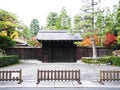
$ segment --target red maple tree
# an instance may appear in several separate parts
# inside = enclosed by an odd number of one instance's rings
[[[105,37],[105,41],[104,42],[103,41],[104,45],[109,46],[113,46],[117,43],[117,39],[115,35],[110,33],[111,32],[108,32]]]

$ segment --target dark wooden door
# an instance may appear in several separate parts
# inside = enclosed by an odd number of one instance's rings
[[[52,54],[53,62],[64,62],[65,61],[65,57],[64,53],[66,53],[62,50],[64,49],[59,47],[55,47],[51,50],[53,50]]]
[[[75,47],[72,45],[66,42],[60,42],[62,43],[57,43],[54,45],[53,46],[55,47],[52,47],[52,61],[55,62],[74,62],[75,60]]]
[[[43,49],[43,62],[75,62],[76,61],[75,58],[75,50],[76,48],[74,44],[72,43],[74,42],[70,42],[62,41],[64,42],[59,41],[55,41],[53,42],[44,42],[43,46],[44,44]]]

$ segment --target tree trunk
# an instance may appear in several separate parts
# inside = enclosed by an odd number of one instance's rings
[[[95,39],[93,38],[91,38],[92,44],[92,49],[93,55],[93,59],[96,59],[97,57],[96,49],[95,44]]]

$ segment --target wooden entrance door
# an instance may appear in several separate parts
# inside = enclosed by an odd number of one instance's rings
[[[43,62],[75,62],[76,61],[75,58],[75,50],[76,48],[74,44],[72,43],[74,42],[69,42],[65,41],[61,42],[62,41],[57,41],[51,42],[53,41],[49,42],[44,42],[43,45],[43,50],[42,48],[43,52]]]
[[[74,62],[75,60],[75,47],[73,45],[69,45],[69,43],[65,42],[61,42],[63,43],[58,43],[53,46],[55,47],[52,47],[52,61],[55,62]]]

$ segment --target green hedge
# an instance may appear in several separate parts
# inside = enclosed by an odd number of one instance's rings
[[[91,57],[83,57],[81,58],[82,62],[91,64],[93,60],[93,58]]]
[[[18,63],[19,61],[19,57],[16,55],[8,55],[6,56],[1,56],[0,59],[0,67],[6,66]]]
[[[94,59],[91,57],[82,57],[82,61],[89,64],[100,64],[98,63],[104,64],[112,62],[110,61],[111,59],[111,57],[98,57],[95,59]]]
[[[120,66],[120,56],[112,56],[111,58],[112,64],[116,66]]]
[[[102,57],[99,57],[95,59],[94,59],[91,57],[82,57],[82,61],[86,63],[93,64],[101,63],[104,64],[108,64],[108,63],[116,66],[120,66],[120,56],[106,56]]]

